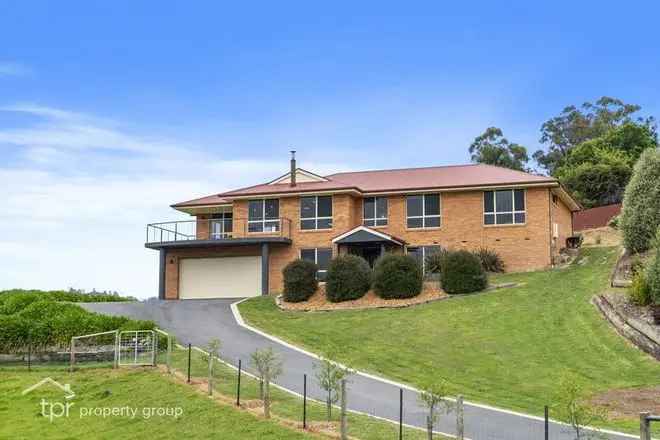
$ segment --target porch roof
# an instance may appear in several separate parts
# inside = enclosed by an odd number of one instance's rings
[[[405,241],[380,231],[364,226],[358,226],[334,238],[332,242],[336,244],[364,243],[386,242],[392,243],[401,246],[405,245]]]

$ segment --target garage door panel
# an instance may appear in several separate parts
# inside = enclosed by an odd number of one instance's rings
[[[261,288],[261,256],[241,256],[239,257],[204,258],[185,258],[180,260],[179,299],[222,298],[245,297],[259,296]]]

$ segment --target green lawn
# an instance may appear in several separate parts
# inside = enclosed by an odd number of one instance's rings
[[[453,391],[465,395],[467,399],[536,414],[542,413],[544,404],[552,404],[558,380],[565,370],[577,374],[590,394],[614,388],[640,387],[660,384],[660,364],[626,343],[601,317],[589,299],[608,286],[608,278],[618,252],[613,248],[583,249],[581,261],[567,269],[496,276],[497,282],[520,281],[522,286],[475,295],[461,297],[405,309],[308,313],[279,311],[272,298],[256,298],[240,304],[241,315],[252,325],[316,352],[328,351],[328,340],[342,350],[335,350],[338,360],[357,368],[420,387],[434,378],[445,377],[452,385]],[[633,431],[638,428],[638,419],[608,421],[607,426]]]
[[[1,368],[0,373],[0,438],[23,439],[45,438],[52,439],[86,438],[105,439],[132,439],[217,438],[266,439],[278,440],[303,439],[310,436],[289,429],[270,421],[261,420],[249,414],[225,405],[220,405],[206,398],[187,386],[176,383],[153,370],[140,370],[84,369],[70,374],[61,369],[42,368],[29,373],[23,368]],[[68,417],[54,418],[52,423],[42,416],[41,402],[42,397],[54,402],[65,402],[63,395],[54,388],[41,389],[25,396],[20,395],[22,390],[39,381],[47,375],[62,383],[69,383],[76,394]],[[128,416],[108,417],[83,415],[86,408],[127,407],[137,408],[138,412],[135,418]],[[157,416],[145,419],[142,411],[151,407],[180,407],[184,413],[179,417]]]

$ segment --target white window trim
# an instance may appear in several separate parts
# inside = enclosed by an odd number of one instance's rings
[[[407,211],[408,207],[408,196],[406,196],[406,229],[436,229],[442,227],[442,197],[440,193],[427,193],[423,194],[416,194],[415,196],[423,196],[422,205],[422,216],[410,216]],[[439,200],[439,215],[426,215],[425,206],[425,197],[428,195],[437,195]],[[439,218],[440,221],[438,226],[431,226],[429,227],[425,226],[425,218]],[[422,219],[422,226],[418,227],[414,227],[408,226],[408,219]]]
[[[482,209],[483,211],[482,222],[485,227],[502,226],[515,226],[526,225],[527,219],[526,209],[527,205],[527,191],[523,188],[511,188],[511,189],[483,191],[482,200]],[[497,191],[510,191],[512,195],[512,199],[513,211],[497,211]],[[515,190],[522,190],[524,199],[525,209],[523,210],[516,210],[515,201]],[[486,192],[493,192],[493,212],[485,212],[485,196]],[[512,214],[512,223],[497,223],[497,214]],[[525,221],[521,223],[515,221],[515,214],[525,214]],[[486,214],[494,216],[494,224],[486,224],[485,217]]]
[[[363,216],[362,223],[364,226],[371,227],[385,227],[388,225],[389,201],[387,197],[379,196],[370,196],[363,198],[362,215]],[[374,199],[374,203],[373,216],[371,217],[364,217],[364,203],[367,198]],[[385,217],[377,217],[377,199],[384,199],[387,206],[386,214]],[[369,226],[364,223],[367,221],[374,221],[374,226]],[[376,222],[384,220],[386,224],[378,225]]]
[[[218,239],[231,238],[233,233],[233,215],[231,219],[226,216],[232,213],[219,213],[223,216],[220,218],[214,218],[210,219],[210,237],[213,239]],[[225,231],[225,223],[228,219],[232,221],[232,232]],[[214,225],[220,225],[220,232],[214,232]]]
[[[299,226],[301,231],[326,230],[331,230],[334,226],[333,221],[333,216],[318,217],[318,209],[319,205],[318,200],[319,197],[325,197],[327,196],[305,196],[300,198],[300,205],[301,203],[300,212],[300,222]],[[315,210],[314,217],[302,217],[302,198],[310,198],[312,197],[315,199]],[[330,218],[331,224],[330,228],[318,228],[318,220],[325,220]],[[315,223],[315,227],[312,229],[302,229],[302,221],[309,221],[314,219]],[[334,214],[334,207],[333,205],[334,201],[332,195],[329,196],[330,197],[332,214]]]
[[[254,233],[258,234],[261,233],[278,232],[281,228],[279,214],[279,199],[249,199],[248,202],[248,227],[247,229],[248,233]],[[262,220],[249,220],[249,203],[255,201],[260,201],[262,206]],[[278,217],[273,219],[266,219],[266,215],[265,204],[266,200],[278,200]],[[262,231],[250,231],[250,224],[262,224]],[[273,230],[271,225],[269,225],[269,229],[266,228],[266,222],[271,224],[275,222],[277,223],[275,230],[274,228]]]
[[[302,252],[305,251],[314,250],[314,265],[315,263],[318,267],[318,253],[319,249],[325,250],[329,250],[330,252],[331,259],[332,259],[333,253],[332,248],[328,248],[322,247],[324,248],[301,248],[299,252],[299,258],[302,259]],[[319,273],[323,273],[327,274],[327,269],[318,269],[317,272],[317,279],[319,278],[318,275]]]

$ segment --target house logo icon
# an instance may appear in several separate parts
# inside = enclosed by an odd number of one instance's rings
[[[22,395],[26,395],[39,388],[45,385],[50,384],[60,389],[64,394],[65,399],[69,400],[76,396],[68,383],[63,385],[48,376],[39,382],[27,388],[22,391]]]

